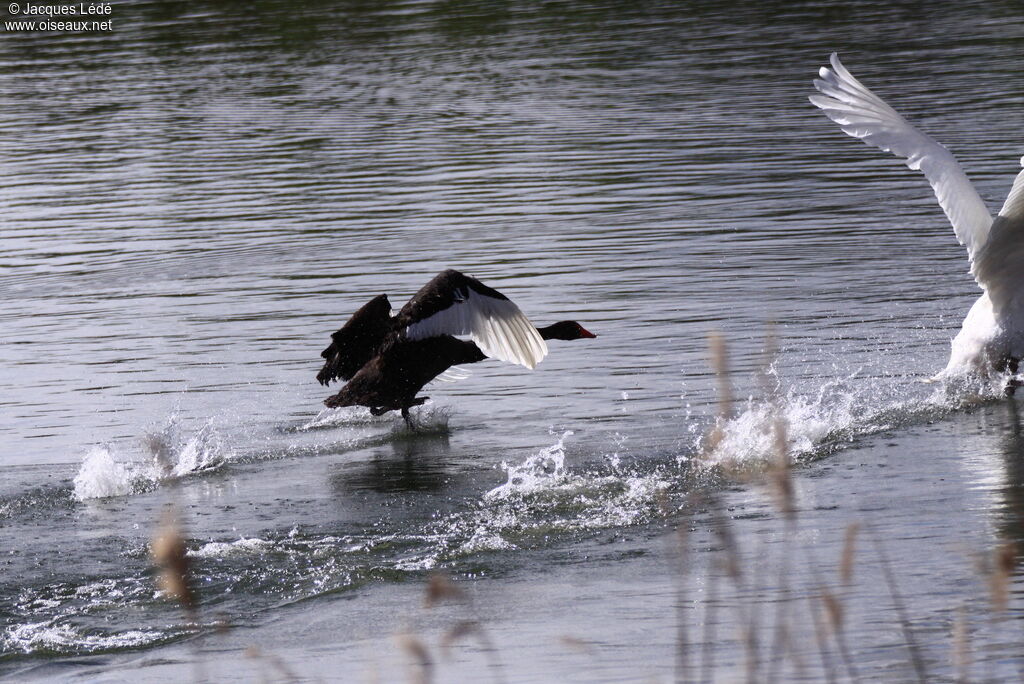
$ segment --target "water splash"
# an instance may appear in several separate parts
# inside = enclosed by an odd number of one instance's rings
[[[168,639],[166,632],[151,630],[129,630],[104,634],[98,633],[89,633],[67,622],[55,618],[46,621],[16,625],[7,630],[0,640],[6,650],[33,653],[47,652],[56,653],[90,653],[145,646]]]
[[[92,499],[127,495],[134,492],[138,475],[135,471],[136,467],[132,465],[119,463],[113,459],[110,446],[95,446],[87,453],[73,482],[75,498],[80,501]]]
[[[856,372],[825,382],[816,393],[805,394],[794,390],[780,391],[777,398],[749,398],[735,416],[715,422],[719,428],[717,444],[711,445],[707,443],[708,434],[696,434],[691,452],[679,456],[679,463],[692,461],[692,454],[702,454],[702,460],[712,464],[724,463],[756,465],[769,459],[775,451],[774,422],[780,417],[786,426],[787,445],[790,456],[796,460],[820,457],[858,438],[922,420],[937,418],[962,408],[998,398],[1002,395],[1002,383],[977,380],[941,383],[931,383],[901,376],[866,378]]]
[[[274,547],[274,542],[259,538],[247,538],[243,537],[234,542],[210,542],[196,549],[187,551],[188,556],[199,558],[221,558],[229,556],[248,555],[257,555]]]
[[[77,501],[123,496],[150,491],[164,482],[219,468],[232,456],[211,423],[204,424],[190,439],[182,440],[177,437],[178,430],[173,416],[165,429],[146,435],[146,446],[151,455],[150,461],[120,461],[115,458],[115,448],[110,445],[94,446],[86,455],[73,481],[73,496]]]
[[[505,499],[513,496],[536,492],[565,480],[565,440],[575,433],[567,430],[563,432],[554,445],[540,450],[537,454],[529,457],[520,465],[513,465],[503,462],[501,467],[506,470],[508,479],[505,484],[498,486],[483,495],[484,502]]]

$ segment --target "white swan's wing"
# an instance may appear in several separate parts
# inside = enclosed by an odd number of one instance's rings
[[[989,294],[994,311],[1014,319],[1024,313],[1024,169],[1016,177],[1011,190],[1001,210],[991,226],[989,239],[977,256],[972,271],[979,282]],[[1020,160],[1024,167],[1024,157]]]
[[[824,96],[814,95],[808,98],[848,134],[905,159],[908,167],[921,170],[931,184],[938,200],[954,228],[958,240],[966,246],[972,262],[987,239],[992,219],[984,203],[949,150],[905,121],[900,115],[849,73],[834,53],[830,56],[831,70],[823,66],[813,84]]]
[[[998,215],[1013,219],[1024,219],[1024,169],[1016,177],[1011,189]],[[1024,167],[1024,156],[1020,161],[1022,167]]]
[[[533,369],[547,355],[547,346],[537,329],[513,302],[499,292],[470,277],[453,270],[446,270],[424,286],[399,313],[399,319],[408,339],[420,339],[441,335],[469,335],[486,356]]]

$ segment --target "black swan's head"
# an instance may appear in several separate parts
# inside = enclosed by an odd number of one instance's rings
[[[543,339],[548,340],[554,339],[570,341],[585,338],[596,338],[597,336],[584,328],[575,321],[561,321],[546,327],[538,329]]]

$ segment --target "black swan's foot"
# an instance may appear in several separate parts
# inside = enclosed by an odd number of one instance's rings
[[[370,407],[370,411],[371,415],[376,416],[380,416],[389,411],[394,409],[382,407]]]
[[[414,431],[418,428],[410,416],[409,408],[413,406],[421,405],[427,401],[430,397],[420,397],[415,399],[408,405],[401,409],[401,414],[409,429]]]
[[[1017,388],[1024,385],[1024,379],[1018,374],[1020,369],[1020,359],[1008,356],[996,367],[998,371],[1008,373],[1009,377],[1004,388],[1004,394],[1008,397],[1014,396]]]

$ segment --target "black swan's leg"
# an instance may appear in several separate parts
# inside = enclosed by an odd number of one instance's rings
[[[415,431],[417,428],[410,415],[409,411],[409,407],[421,405],[429,399],[429,397],[419,397],[412,400],[405,406],[401,408],[401,413],[407,425],[410,429]]]
[[[1011,375],[1004,390],[1006,397],[1013,397],[1018,387],[1024,386],[1024,382],[1017,376],[1019,369],[1020,359],[1012,357],[1008,357],[1006,364],[1006,369]]]

